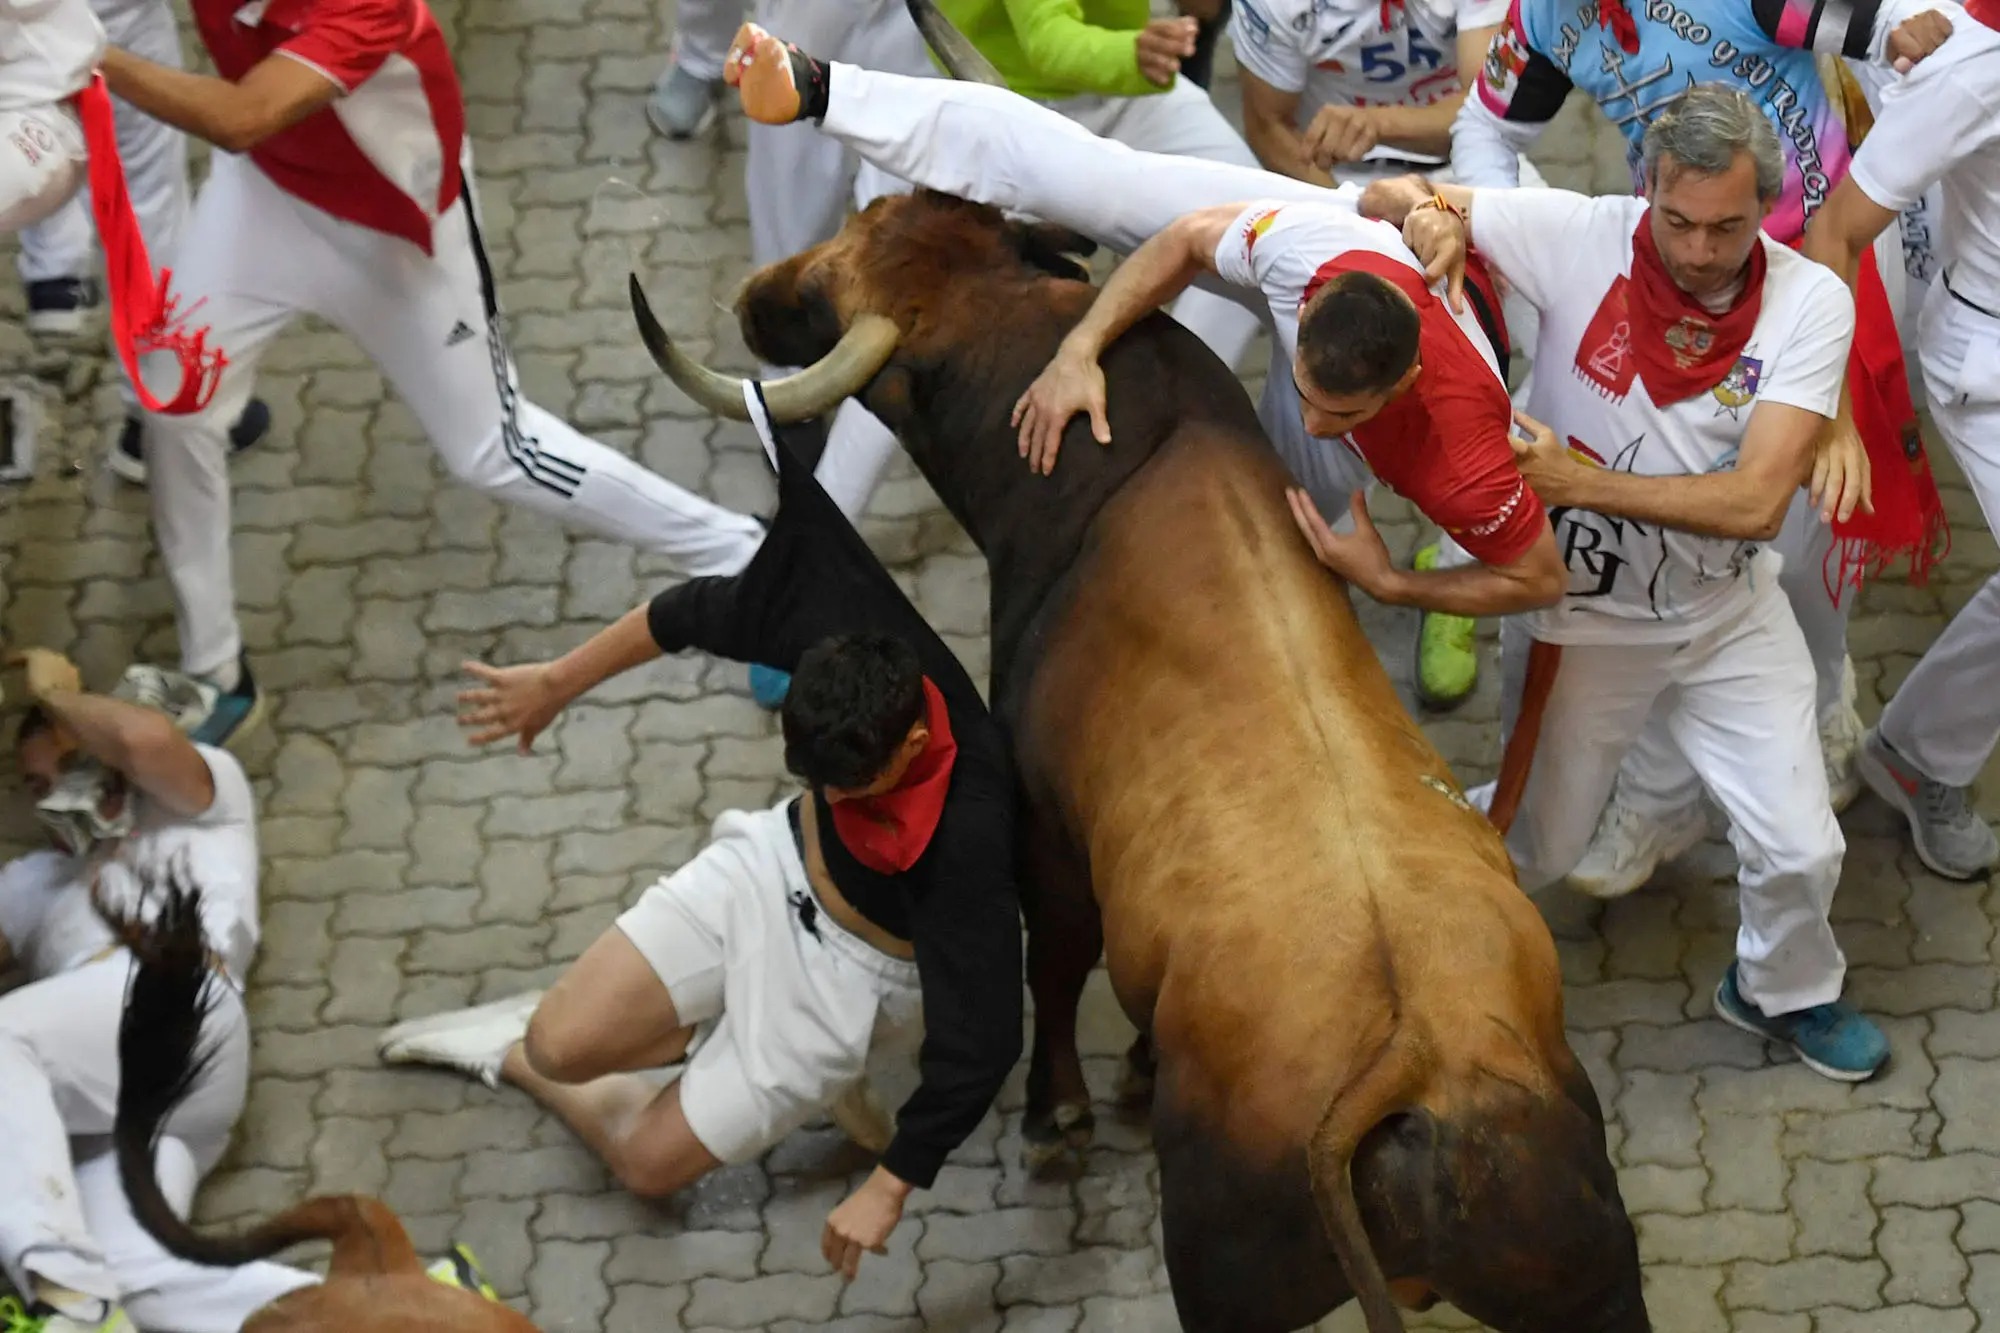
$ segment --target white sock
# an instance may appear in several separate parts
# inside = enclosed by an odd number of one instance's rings
[[[205,677],[208,682],[214,684],[225,693],[233,692],[241,682],[240,660],[231,660]]]

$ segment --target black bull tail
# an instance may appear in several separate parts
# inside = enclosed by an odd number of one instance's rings
[[[129,984],[118,1040],[120,1081],[113,1136],[124,1192],[139,1224],[166,1250],[187,1262],[227,1268],[267,1257],[304,1241],[336,1239],[379,1225],[368,1202],[343,1196],[310,1199],[238,1236],[210,1236],[193,1229],[163,1195],[155,1167],[156,1147],[169,1118],[206,1072],[213,1053],[200,1047],[206,1021],[220,997],[224,981],[211,969],[200,910],[201,890],[174,880],[160,896],[160,911],[149,921],[108,916],[137,963]]]
[[[1350,1171],[1355,1151],[1363,1137],[1387,1115],[1407,1107],[1422,1078],[1422,1064],[1410,1030],[1399,1027],[1377,1051],[1372,1062],[1332,1099],[1308,1147],[1308,1164],[1313,1194],[1337,1258],[1363,1312],[1367,1333],[1402,1333],[1404,1325],[1360,1216]]]

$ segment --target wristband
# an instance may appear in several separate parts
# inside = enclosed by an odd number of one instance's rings
[[[1443,211],[1457,219],[1469,232],[1469,220],[1463,210],[1459,209],[1443,197],[1441,193],[1434,191],[1428,198],[1415,205],[1412,212],[1428,209]]]

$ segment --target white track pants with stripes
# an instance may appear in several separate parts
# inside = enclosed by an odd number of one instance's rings
[[[401,239],[343,222],[286,194],[246,160],[218,153],[187,225],[174,290],[230,360],[211,403],[196,416],[149,416],[145,434],[154,526],[174,595],[184,671],[209,675],[235,660],[241,646],[231,565],[227,427],[242,413],[263,351],[300,313],[317,314],[353,338],[404,400],[454,478],[494,496],[671,558],[689,575],[732,574],[747,564],[762,537],[757,521],[689,493],[520,398],[512,359],[491,319],[490,279],[478,240],[468,154],[466,200],[447,211],[434,228],[434,256]],[[146,367],[149,383],[162,397],[171,388]]]

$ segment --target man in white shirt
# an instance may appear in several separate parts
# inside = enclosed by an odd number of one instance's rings
[[[83,0],[0,0],[0,232],[14,232],[43,220],[67,204],[84,182],[87,156],[81,124],[67,102],[87,86],[106,43],[103,27]]]
[[[1941,272],[1925,294],[1916,337],[1931,416],[1973,489],[1990,527],[2000,532],[2000,30],[2000,1],[1971,0],[1947,41],[1883,96],[1880,116],[1841,182],[1807,228],[1804,252],[1854,282],[1861,254],[1936,183]],[[1856,763],[1866,784],[1907,819],[1919,858],[1937,874],[1956,879],[1981,878],[2000,861],[2000,840],[1969,804],[1970,786],[2000,741],[2000,578],[1989,579],[1955,617],[1891,699],[1877,727],[1867,734]]]
[[[34,706],[23,717],[17,747],[20,768],[54,846],[0,867],[0,972],[17,966],[28,980],[0,998],[0,1175],[8,1185],[7,1207],[0,1209],[0,1270],[28,1304],[24,1325],[47,1333],[144,1328],[170,1333],[232,1333],[260,1306],[317,1278],[270,1262],[223,1270],[190,1264],[169,1255],[143,1231],[125,1201],[115,1158],[101,1139],[112,1129],[119,1086],[118,1035],[133,960],[94,906],[93,892],[114,910],[129,911],[147,887],[175,874],[202,888],[205,927],[222,985],[203,1038],[213,1057],[167,1125],[155,1157],[162,1186],[176,1208],[187,1209],[198,1181],[220,1159],[245,1102],[251,1041],[241,993],[258,943],[258,853],[253,795],[240,765],[225,751],[195,744],[159,709],[83,691],[75,667],[59,654],[33,648],[22,655]]]
[[[1545,646],[1506,655],[1510,672],[1530,656],[1543,665],[1522,687],[1545,697],[1539,749],[1507,838],[1524,887],[1532,892],[1566,875],[1584,853],[1623,757],[1651,719],[1665,726],[1734,826],[1742,919],[1735,962],[1716,987],[1715,1008],[1730,1023],[1793,1047],[1814,1070],[1843,1081],[1871,1078],[1889,1055],[1881,1030],[1840,999],[1846,963],[1827,918],[1845,852],[1816,735],[1814,679],[1804,638],[1763,552],[1810,472],[1818,439],[1837,412],[1855,305],[1833,274],[1768,238],[1759,225],[1781,188],[1783,159],[1775,130],[1746,94],[1717,84],[1684,91],[1647,129],[1643,155],[1648,198],[1583,196],[1561,191],[1437,187],[1468,221],[1441,209],[1411,210],[1430,194],[1423,181],[1372,186],[1362,208],[1405,223],[1414,249],[1435,259],[1435,245],[1476,246],[1542,314],[1532,411],[1520,466],[1550,509],[1571,581],[1559,605],[1509,620],[1509,637]]]

